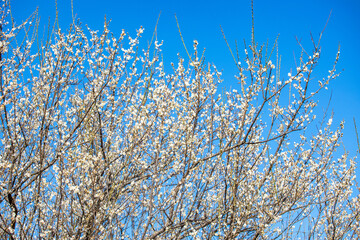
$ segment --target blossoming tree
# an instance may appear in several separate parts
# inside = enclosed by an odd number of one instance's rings
[[[218,89],[222,74],[198,53],[198,43],[194,40],[193,53],[188,60],[179,57],[178,64],[172,64],[173,70],[168,73],[160,59],[161,43],[157,42],[141,51],[138,48],[142,27],[133,38],[122,31],[118,37],[110,32],[106,21],[102,33],[73,24],[66,32],[56,29],[50,32],[46,43],[38,46],[35,15],[19,26],[9,23],[8,4],[5,0],[1,9],[0,76],[0,239],[286,239],[298,237],[304,239],[347,239],[359,237],[359,198],[353,196],[355,169],[354,160],[335,151],[340,144],[342,126],[332,128],[332,118],[315,121],[316,96],[336,76],[335,67],[339,54],[328,76],[318,81],[311,76],[320,57],[320,47],[316,44],[310,55],[304,49],[294,72],[281,82],[274,65],[262,46],[253,43],[245,48],[246,56],[243,65],[236,59],[238,86],[220,95]]]

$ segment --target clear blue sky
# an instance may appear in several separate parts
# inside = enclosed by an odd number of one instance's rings
[[[320,106],[325,108],[332,91],[332,101],[330,107],[335,113],[334,123],[338,124],[341,120],[345,120],[344,142],[347,149],[354,155],[356,150],[356,136],[354,130],[353,117],[357,118],[358,128],[360,128],[360,0],[254,0],[255,26],[256,40],[263,44],[268,39],[272,43],[279,33],[279,52],[282,56],[282,66],[281,70],[284,75],[294,67],[294,54],[298,56],[300,50],[295,39],[296,35],[301,40],[304,46],[311,50],[310,31],[316,38],[324,27],[330,12],[333,12],[322,39],[322,53],[318,70],[324,74],[331,68],[339,43],[341,46],[341,55],[337,70],[343,70],[341,76],[330,84],[329,91],[321,93]],[[184,57],[186,57],[178,32],[174,15],[177,15],[186,44],[191,48],[193,39],[199,40],[199,48],[206,48],[207,60],[223,70],[224,84],[236,87],[236,82],[233,77],[235,73],[235,67],[226,45],[222,37],[219,25],[221,24],[229,41],[233,47],[235,39],[242,45],[244,39],[249,43],[251,38],[251,0],[216,1],[206,0],[197,1],[145,0],[74,0],[74,12],[83,24],[87,24],[89,28],[103,30],[104,15],[112,21],[110,27],[112,31],[119,34],[122,28],[133,35],[140,25],[145,28],[144,41],[150,40],[158,16],[161,11],[158,29],[158,40],[164,40],[163,50],[165,61],[176,61],[178,51]],[[55,0],[12,0],[12,9],[13,17],[19,23],[33,12],[38,5],[41,18],[40,30],[47,24],[49,16],[53,22],[55,15]],[[58,6],[61,28],[65,29],[71,22],[71,0],[58,0]]]

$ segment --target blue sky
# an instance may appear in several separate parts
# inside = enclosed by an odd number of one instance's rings
[[[332,66],[339,44],[341,45],[341,52],[340,59],[337,69],[342,71],[340,77],[331,83],[328,91],[322,93],[320,97],[320,107],[325,108],[331,95],[332,99],[330,108],[334,113],[334,123],[338,124],[341,120],[345,120],[344,141],[346,149],[350,151],[350,156],[354,156],[356,151],[356,138],[353,122],[354,116],[360,129],[360,63],[359,59],[360,53],[360,0],[272,0],[254,0],[255,34],[256,42],[265,43],[267,39],[272,44],[279,34],[279,52],[282,57],[282,63],[281,70],[284,76],[295,67],[294,56],[299,56],[300,49],[295,38],[300,39],[305,48],[311,50],[310,31],[317,40],[318,34],[322,31],[331,11],[331,16],[322,40],[322,50],[320,62],[318,69],[319,76],[324,76]],[[215,1],[208,0],[194,1],[189,0],[177,1],[153,0],[149,1],[141,0],[124,1],[120,0],[73,0],[74,12],[83,24],[87,24],[90,28],[102,30],[105,15],[111,20],[110,29],[115,33],[120,33],[123,28],[132,36],[141,25],[145,28],[144,41],[150,40],[160,11],[161,15],[158,27],[158,40],[164,40],[163,52],[165,61],[176,61],[178,53],[187,57],[179,36],[174,14],[177,15],[186,44],[191,48],[193,39],[198,40],[200,49],[205,47],[207,60],[223,70],[224,84],[228,87],[236,87],[236,82],[233,77],[235,73],[235,66],[222,36],[219,25],[222,26],[229,42],[233,47],[236,39],[243,47],[243,39],[250,43],[251,37],[251,0]],[[12,0],[11,4],[13,17],[19,23],[32,13],[38,6],[41,19],[40,29],[44,29],[47,24],[49,16],[53,22],[55,15],[55,0]],[[72,21],[71,14],[71,0],[58,0],[58,6],[60,25],[65,30]]]

